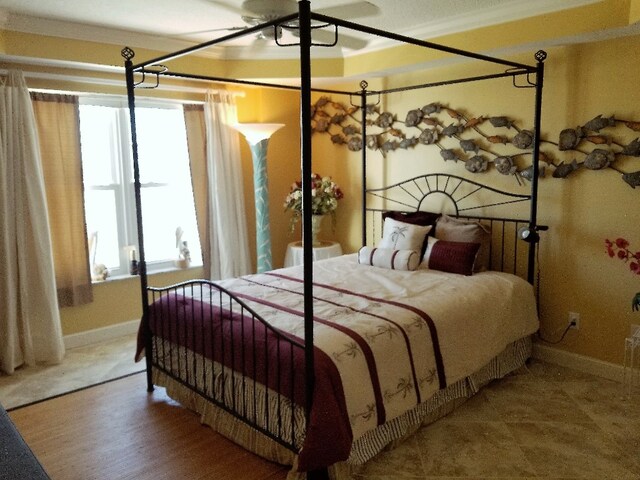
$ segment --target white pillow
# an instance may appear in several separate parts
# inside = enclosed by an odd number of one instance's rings
[[[401,222],[387,217],[384,222],[382,239],[378,243],[376,247],[395,250],[409,250],[422,252],[424,242],[427,235],[433,226],[422,226]]]
[[[396,270],[405,270],[412,271],[416,269],[420,263],[420,254],[414,250],[396,250],[384,248],[373,248],[365,246],[360,249],[358,253],[358,263],[367,265]]]

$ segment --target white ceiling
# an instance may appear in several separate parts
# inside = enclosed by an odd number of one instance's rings
[[[218,37],[231,32],[211,30],[247,26],[241,17],[243,0],[0,0],[0,29],[11,30],[102,42],[123,46],[142,47],[171,51]],[[331,9],[327,14],[366,25],[378,29],[425,39],[448,33],[457,32],[596,2],[597,0],[369,0],[366,5],[348,6],[357,0],[311,0],[311,10]],[[274,58],[286,56],[293,50],[275,47],[271,41],[258,41],[252,36],[214,47],[209,54],[220,58],[242,58],[247,57]],[[367,41],[367,50],[383,47],[385,40],[355,32],[341,32]],[[297,8],[296,0],[250,0],[261,8],[265,5],[292,3]],[[327,49],[327,56],[347,56],[353,53],[354,49],[342,48],[338,51]],[[252,48],[240,47],[251,43]]]

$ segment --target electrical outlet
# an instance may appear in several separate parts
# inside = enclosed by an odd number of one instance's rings
[[[580,326],[580,314],[576,312],[569,312],[568,315],[568,322],[570,326],[571,329],[574,329],[579,330]]]

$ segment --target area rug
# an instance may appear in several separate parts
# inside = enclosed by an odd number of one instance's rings
[[[58,365],[39,365],[31,367],[21,367],[12,375],[0,375],[0,403],[8,410],[75,391],[142,371],[145,367],[144,362],[134,363],[136,343],[135,335],[128,335],[103,342],[67,350],[63,362]]]
[[[0,480],[14,480],[23,478],[33,480],[50,479],[44,469],[15,427],[4,408],[0,405]]]

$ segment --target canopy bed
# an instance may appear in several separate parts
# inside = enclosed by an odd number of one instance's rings
[[[535,67],[432,44],[311,12],[308,0],[299,1],[299,12],[178,52],[135,65],[131,49],[123,49],[131,118],[140,261],[139,268],[143,313],[138,354],[145,353],[149,391],[155,383],[166,387],[169,395],[203,415],[203,421],[241,445],[269,459],[293,466],[290,477],[340,476],[353,465],[361,465],[383,449],[403,439],[422,424],[442,416],[489,381],[520,367],[530,354],[530,335],[538,329],[534,289],[537,230],[537,189],[540,118],[544,52],[538,52]],[[217,282],[198,280],[163,288],[147,288],[135,123],[135,76],[194,78],[275,88],[294,88],[300,90],[301,154],[301,179],[312,178],[311,123],[312,91],[360,97],[362,117],[362,251],[313,263],[310,209],[303,209],[303,265]],[[370,95],[383,95],[391,91],[368,91],[366,81],[357,93],[311,88],[311,31],[319,25],[346,28],[507,67],[505,72],[448,81],[459,84],[489,78],[526,76],[535,91],[533,170],[530,193],[516,195],[448,174],[426,174],[382,188],[367,188],[366,108]],[[160,64],[240,36],[280,28],[295,28],[299,37],[300,87],[201,76],[172,71]],[[528,218],[511,218],[490,214],[492,208],[526,202]],[[484,240],[466,241],[443,233],[457,229],[490,232]],[[436,193],[448,199],[449,211],[427,212],[429,199]],[[390,230],[395,225],[410,233],[409,246],[401,247]],[[312,204],[310,182],[303,181],[303,206]],[[391,240],[395,248],[382,248]]]

